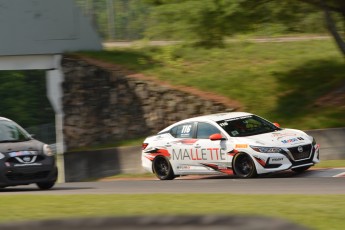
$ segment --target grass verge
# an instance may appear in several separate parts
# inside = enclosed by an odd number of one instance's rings
[[[279,217],[315,229],[343,229],[345,222],[344,218],[345,214],[345,195],[244,195],[222,194],[180,194],[176,195],[170,194],[153,194],[148,195],[75,195],[53,196],[45,195],[41,196],[31,195],[5,195],[0,197],[1,202],[0,211],[0,222],[5,222],[29,220],[50,219],[80,217],[115,216],[154,215],[228,215],[234,214],[255,215],[262,215],[272,217]]]
[[[321,161],[320,163],[315,166],[315,167],[322,168],[345,168],[345,160],[324,160],[326,161]]]
[[[238,101],[243,105],[243,110],[260,115],[268,119],[279,123],[284,127],[303,129],[313,129],[345,126],[345,107],[326,102],[320,105],[316,103],[319,98],[345,84],[345,66],[343,58],[331,39],[327,40],[318,40],[287,42],[258,43],[246,41],[241,41],[229,43],[223,48],[206,49],[180,45],[157,47],[138,46],[133,48],[117,49],[100,52],[86,52],[81,54],[112,63],[120,64],[129,69],[178,85],[191,86],[202,90],[216,93]]]

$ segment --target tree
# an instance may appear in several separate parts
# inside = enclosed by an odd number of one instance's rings
[[[146,4],[144,1],[138,0],[76,0],[76,2],[84,12],[87,15],[92,18],[93,21],[99,32],[104,39],[117,40],[125,40],[142,39],[144,36],[144,32],[146,28],[146,24],[150,9],[150,5]]]
[[[156,36],[162,34],[168,34],[172,38],[179,38],[195,40],[197,44],[205,46],[214,46],[221,45],[226,37],[238,33],[254,32],[263,28],[279,28],[274,31],[282,34],[287,33],[310,32],[314,33],[325,32],[323,24],[326,18],[326,27],[333,37],[344,55],[345,55],[345,42],[337,28],[340,21],[344,27],[345,17],[345,0],[286,0],[282,1],[270,0],[205,0],[201,1],[195,0],[145,0],[150,4],[154,5],[153,14],[156,23],[148,32],[149,36]]]
[[[332,18],[332,14],[336,13],[342,17],[343,25],[344,28],[345,24],[345,1],[343,0],[299,0],[301,1],[315,6],[321,9],[324,13],[326,22],[326,26],[329,31],[334,38],[339,48],[343,54],[344,56],[345,54],[345,42],[343,38],[339,32],[338,31],[336,23],[333,17]]]
[[[54,123],[54,112],[46,96],[45,73],[44,71],[34,70],[29,70],[27,71],[0,71],[0,115],[14,120],[24,127],[32,126],[49,123]]]
[[[148,35],[152,37],[165,35],[167,34],[173,39],[194,40],[197,44],[205,46],[217,46],[222,45],[225,37],[240,33],[251,33],[270,28],[276,28],[274,32],[282,33],[297,32],[302,32],[310,28],[310,24],[303,26],[303,21],[307,18],[306,14],[315,16],[312,22],[319,21],[319,14],[315,8],[307,4],[294,0],[277,1],[269,0],[258,0],[254,1],[250,0],[205,0],[201,1],[197,0],[187,0],[183,1],[177,0],[146,0],[146,2],[155,6],[152,11],[153,25],[148,31]],[[319,28],[313,27],[313,31]]]

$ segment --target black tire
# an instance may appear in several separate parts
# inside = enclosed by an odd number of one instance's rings
[[[236,155],[235,156],[233,160],[233,169],[234,173],[237,177],[244,178],[252,178],[257,176],[257,172],[256,169],[255,164],[252,159],[248,154],[244,153],[240,153]]]
[[[171,180],[175,178],[175,176],[170,163],[165,157],[156,157],[153,162],[153,170],[157,178],[161,180]]]
[[[293,171],[297,173],[301,173],[309,169],[311,166],[306,166],[297,168],[290,169]]]
[[[47,190],[52,188],[55,184],[55,181],[50,181],[46,182],[40,182],[35,184],[39,187],[39,189],[43,190]]]

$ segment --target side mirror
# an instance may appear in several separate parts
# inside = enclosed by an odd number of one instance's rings
[[[278,123],[273,123],[276,127],[280,128],[280,124]]]
[[[217,134],[213,134],[209,136],[209,139],[212,141],[220,140],[224,140],[225,138],[219,133],[215,133]]]

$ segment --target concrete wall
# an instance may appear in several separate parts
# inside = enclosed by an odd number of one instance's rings
[[[323,160],[328,160],[345,159],[345,128],[335,128],[333,129],[326,129],[314,130],[306,131],[307,133],[315,138],[318,144],[320,144],[320,159]]]
[[[124,173],[133,174],[143,173],[145,172],[141,166],[141,146],[134,146],[130,147],[125,147],[102,150],[65,153],[65,164],[66,182],[84,181],[90,179],[95,179]],[[320,157],[321,161],[324,160],[345,159],[345,128],[339,128],[335,129],[315,130],[308,131],[306,132],[310,135],[314,136],[321,147],[320,152]]]
[[[145,173],[141,165],[141,146],[134,146],[132,147],[127,147],[113,148],[100,150],[75,152],[65,153],[64,157],[65,167],[65,178],[66,182],[75,182],[88,180],[93,179],[103,178],[109,176],[126,173],[131,174],[136,174]]]

